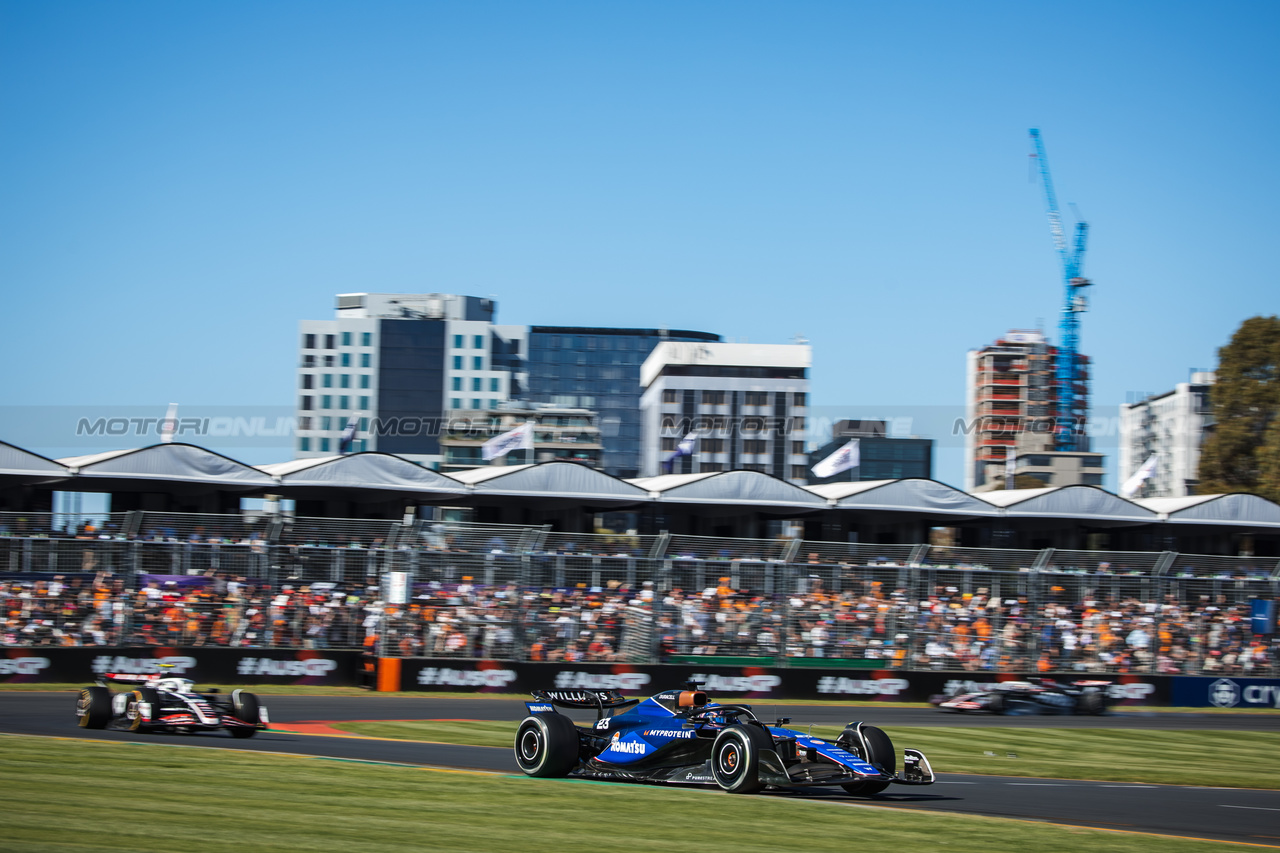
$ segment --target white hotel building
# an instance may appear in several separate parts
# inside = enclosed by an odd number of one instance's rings
[[[678,459],[673,473],[698,473],[741,469],[761,471],[792,482],[803,483],[809,471],[805,445],[809,387],[808,371],[812,361],[811,346],[800,344],[776,345],[700,342],[664,342],[657,345],[641,367],[641,476],[665,474],[662,464],[686,435],[694,431],[700,436],[695,454]]]
[[[1178,383],[1172,391],[1148,397],[1136,403],[1122,405],[1120,409],[1120,443],[1118,483],[1123,483],[1135,473],[1151,455],[1158,454],[1155,470],[1138,491],[1138,497],[1179,497],[1193,495],[1199,482],[1198,470],[1201,446],[1213,421],[1209,394],[1216,377],[1213,372],[1194,372],[1189,383]]]

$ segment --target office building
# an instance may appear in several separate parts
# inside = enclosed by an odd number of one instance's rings
[[[521,398],[534,403],[593,410],[599,413],[603,446],[598,465],[606,472],[617,477],[636,477],[640,475],[641,442],[640,403],[642,389],[640,379],[641,365],[658,344],[665,341],[714,343],[720,340],[719,335],[695,331],[588,327],[533,326],[528,329],[527,387]]]
[[[933,440],[916,437],[889,437],[886,422],[881,420],[839,420],[833,428],[831,441],[808,454],[810,470],[807,475],[808,484],[813,485],[834,482],[866,481],[909,478],[932,479],[932,462]],[[825,478],[814,477],[812,467],[854,439],[858,439],[859,466]]]
[[[588,409],[558,407],[550,404],[534,404],[512,401],[501,405],[493,410],[479,413],[464,409],[448,411],[446,419],[447,426],[441,441],[443,459],[440,470],[445,473],[490,465],[502,466],[555,461],[571,461],[599,468],[603,449],[597,413]],[[533,451],[515,450],[502,457],[487,461],[483,459],[482,447],[485,442],[528,421],[535,422]]]
[[[1017,475],[1032,478],[1047,486],[1086,484],[1102,485],[1104,456],[1089,450],[1088,435],[1081,435],[1082,450],[1068,452],[1055,450],[1054,433],[1061,429],[1084,430],[1085,424],[1080,419],[1065,416],[1059,404],[1055,371],[1057,348],[1048,343],[1041,331],[1013,330],[991,345],[968,353],[967,366],[965,436],[965,488],[971,492],[1003,487],[1008,453],[1017,453]],[[1089,357],[1078,354],[1078,379],[1088,409]],[[1036,464],[1026,461],[1032,455]]]
[[[441,461],[440,438],[447,411],[482,411],[496,408],[522,390],[525,327],[495,325],[496,303],[486,298],[441,294],[350,293],[338,295],[335,319],[300,321],[296,458],[336,455],[342,430],[353,416],[360,424],[352,450],[374,450],[395,453],[436,468]]]
[[[674,473],[695,473],[742,469],[762,471],[801,484],[807,476],[808,457],[804,448],[812,347],[803,344],[781,345],[681,342],[664,342],[657,345],[641,366],[641,397],[642,477],[663,474],[663,462],[687,435],[699,436],[694,454],[677,459]]]
[[[1182,497],[1196,494],[1201,446],[1213,423],[1210,393],[1216,375],[1212,372],[1200,371],[1191,373],[1190,382],[1177,384],[1172,391],[1147,397],[1135,403],[1122,405],[1120,411],[1120,443],[1118,484],[1123,484],[1153,455],[1157,456],[1156,468],[1135,494],[1140,497]]]

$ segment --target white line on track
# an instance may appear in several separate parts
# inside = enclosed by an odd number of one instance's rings
[[[1219,804],[1221,806],[1219,807],[1244,809],[1274,811],[1280,811],[1280,808],[1260,807],[1247,806],[1239,805]]]
[[[1011,786],[1030,786],[1053,787],[1067,787],[1069,786],[1055,783],[1004,783]]]

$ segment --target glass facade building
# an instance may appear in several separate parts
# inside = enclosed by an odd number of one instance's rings
[[[602,469],[613,476],[639,477],[641,456],[640,367],[656,346],[663,341],[690,342],[720,342],[720,335],[695,331],[675,330],[540,326],[531,326],[529,330],[526,367],[528,372],[527,389],[522,396],[532,402],[597,411],[603,440]]]

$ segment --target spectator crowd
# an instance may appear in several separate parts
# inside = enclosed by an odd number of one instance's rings
[[[899,573],[845,567],[838,577],[805,576],[790,592],[763,593],[723,575],[698,588],[673,584],[659,591],[652,581],[530,585],[514,582],[480,583],[474,575],[409,583],[401,604],[388,604],[376,576],[357,583],[292,581],[275,584],[211,569],[197,575],[138,574],[133,583],[107,572],[0,576],[0,644],[11,646],[152,646],[175,647],[374,648],[382,655],[600,662],[719,657],[766,659],[785,657],[878,660],[884,668],[968,671],[1269,675],[1280,673],[1272,637],[1251,633],[1248,589],[1231,596],[1232,586],[1181,586],[1150,596],[1101,582],[1048,580],[1039,595],[1000,593],[994,572],[971,580],[967,590],[948,583],[899,584]]]

